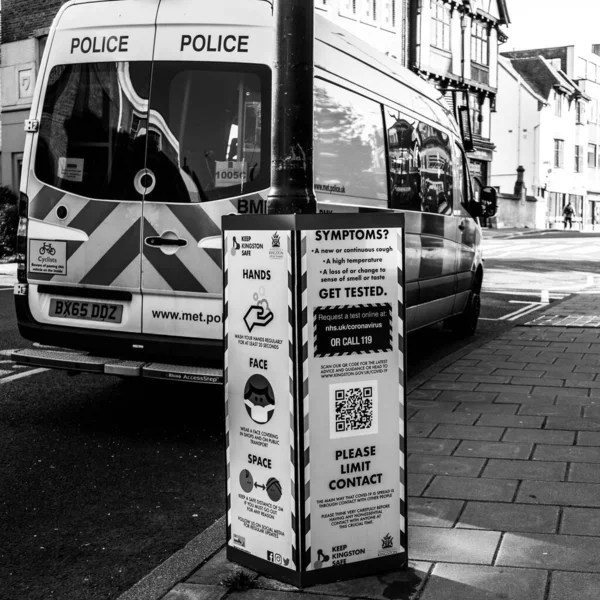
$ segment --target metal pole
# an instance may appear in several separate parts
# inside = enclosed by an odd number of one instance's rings
[[[271,214],[316,213],[316,199],[313,187],[313,82],[314,60],[314,0],[275,0],[275,20],[276,24],[275,47],[275,58],[273,74],[271,154],[271,185],[267,201],[267,212]]]

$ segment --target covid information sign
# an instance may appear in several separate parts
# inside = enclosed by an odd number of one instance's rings
[[[404,234],[402,214],[345,214],[224,217],[224,289],[225,395],[227,427],[227,557],[267,575],[302,586],[404,567],[407,560],[406,534],[404,300]]]

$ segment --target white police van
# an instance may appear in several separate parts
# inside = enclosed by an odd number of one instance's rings
[[[274,55],[274,20],[270,3],[260,0],[221,0],[209,3],[192,0],[72,0],[61,8],[50,31],[29,118],[21,184],[18,283],[14,289],[18,324],[24,338],[64,350],[40,348],[15,352],[18,363],[103,373],[214,382],[221,381],[222,325],[221,217],[233,213],[265,212],[270,172],[271,69]],[[408,329],[415,329],[443,320],[467,334],[475,331],[482,279],[481,232],[459,128],[433,87],[329,21],[316,14],[314,101],[315,189],[320,211],[403,210],[406,214],[406,284]]]

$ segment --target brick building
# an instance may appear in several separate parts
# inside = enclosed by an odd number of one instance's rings
[[[23,123],[28,116],[40,62],[51,22],[59,8],[63,4],[63,0],[2,0],[2,48],[0,73],[2,84],[2,142],[1,171],[2,183],[18,191],[22,164],[24,141]]]

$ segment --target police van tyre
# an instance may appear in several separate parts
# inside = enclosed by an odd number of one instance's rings
[[[445,328],[450,329],[455,336],[460,337],[469,337],[476,333],[480,312],[481,302],[480,293],[481,285],[477,282],[476,285],[471,291],[464,311],[459,315],[447,319],[444,323]]]

